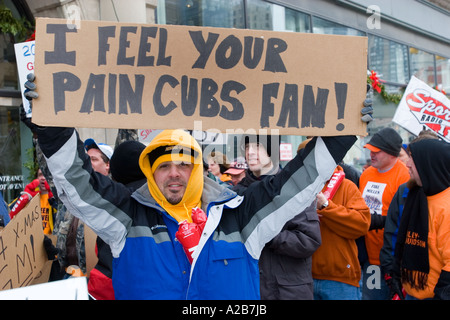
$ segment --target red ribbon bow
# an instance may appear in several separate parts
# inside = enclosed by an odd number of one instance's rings
[[[378,93],[382,93],[381,92],[380,82],[378,77],[375,71],[372,70],[371,73],[370,77],[369,77],[372,81],[372,86]]]

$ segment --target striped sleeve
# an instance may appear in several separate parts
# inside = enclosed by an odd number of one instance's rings
[[[110,246],[113,256],[117,257],[123,248],[127,232],[131,224],[131,219],[122,209],[127,205],[125,201],[128,191],[119,184],[115,183],[109,178],[93,171],[89,159],[84,150],[83,143],[79,140],[77,132],[73,130],[71,134],[64,130],[62,135],[52,136],[42,134],[38,139],[44,154],[55,185],[57,189],[59,197],[70,213],[79,218]]]
[[[331,176],[335,168],[356,140],[354,136],[344,136],[340,137],[326,137],[313,139],[308,145],[304,152],[298,155],[292,160],[287,165],[280,173],[273,177],[264,180],[260,183],[254,184],[248,188],[244,194],[245,199],[243,209],[243,216],[247,218],[242,233],[247,251],[253,258],[258,259],[264,246],[281,231],[286,222],[290,220],[303,211],[315,200],[317,193],[321,191],[325,183]]]

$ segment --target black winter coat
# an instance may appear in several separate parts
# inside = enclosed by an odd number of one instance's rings
[[[262,252],[259,260],[260,278],[260,285],[261,299],[266,300],[313,300],[313,280],[311,271],[313,254],[321,244],[321,238],[319,221],[316,208],[316,201],[313,201],[312,205],[303,212],[306,214],[299,214],[291,220],[286,223],[282,230],[277,236],[267,243]],[[268,176],[255,177],[248,169],[245,177],[233,190],[240,194],[250,185],[263,179]]]

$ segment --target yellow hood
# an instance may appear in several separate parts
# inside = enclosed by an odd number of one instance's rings
[[[192,208],[201,206],[201,197],[203,190],[203,167],[202,152],[201,148],[195,139],[189,134],[182,130],[164,130],[153,139],[140,155],[139,164],[142,171],[147,178],[149,190],[152,196],[160,206],[179,222],[187,219],[190,222],[192,222],[191,216]],[[188,156],[190,160],[194,165],[185,193],[180,203],[173,205],[169,203],[159,189],[154,179],[153,172],[150,162],[149,155],[152,151],[163,146],[170,146],[185,147],[195,151],[195,157]],[[165,154],[152,163],[154,170],[161,161],[178,161],[182,160],[179,154],[175,152],[172,154]]]

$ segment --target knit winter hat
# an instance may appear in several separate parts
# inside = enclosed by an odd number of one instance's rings
[[[241,142],[241,150],[245,155],[245,146],[249,143],[257,143],[262,144],[265,148],[268,154],[272,159],[272,161],[277,162],[279,155],[279,149],[281,138],[279,135],[253,135],[243,135]]]
[[[110,160],[110,170],[112,178],[116,181],[126,184],[146,178],[139,165],[139,159],[140,155],[146,146],[142,143],[138,141],[125,141],[117,146]]]
[[[398,157],[402,146],[402,139],[400,135],[393,129],[388,127],[386,127],[379,131],[378,131],[364,147],[374,152],[383,151],[391,155]]]

